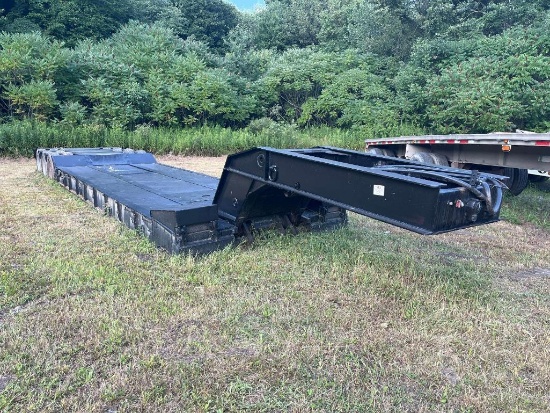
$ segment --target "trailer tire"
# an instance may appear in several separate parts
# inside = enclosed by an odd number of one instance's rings
[[[376,155],[383,155],[382,149],[374,147],[375,148],[369,148],[365,151],[367,154]]]
[[[447,157],[444,155],[436,153],[431,153],[429,154],[433,160],[433,162],[435,165],[442,166],[449,166],[449,162]]]
[[[418,152],[412,155],[410,159],[412,161],[418,162],[426,164],[431,164],[431,165],[435,164],[435,162],[430,153],[424,152]]]
[[[396,157],[396,155],[394,151],[390,149],[382,148],[378,148],[374,147],[376,148],[370,148],[365,151],[368,154],[385,156],[392,157]]]
[[[527,187],[528,183],[528,173],[527,169],[509,168],[504,168],[504,175],[509,177],[508,187],[510,192],[514,195],[518,195]]]

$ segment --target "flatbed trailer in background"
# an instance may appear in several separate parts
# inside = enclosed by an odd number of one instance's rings
[[[550,176],[550,133],[534,133],[522,131],[515,133],[467,134],[411,136],[366,140],[366,153],[385,155],[416,161],[429,164],[441,165],[467,169],[475,169],[507,176],[509,180],[509,189],[514,194],[520,194],[528,183],[528,179],[535,181],[544,180]]]
[[[252,239],[255,231],[267,228],[277,228],[294,232],[300,229],[324,230],[342,226],[347,222],[347,211],[353,211],[422,234],[435,234],[498,221],[505,177],[439,166],[427,166],[414,162],[331,147],[286,150],[261,147],[228,156],[221,179],[160,164],[150,153],[112,148],[40,149],[36,153],[37,169],[129,227],[137,229],[161,247],[171,252],[207,253],[226,246],[244,238]]]

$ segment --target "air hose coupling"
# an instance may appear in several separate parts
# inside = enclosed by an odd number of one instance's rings
[[[476,222],[478,218],[478,216],[482,209],[482,205],[480,200],[476,199],[469,199],[464,206],[467,216],[468,214],[468,219],[472,222]]]

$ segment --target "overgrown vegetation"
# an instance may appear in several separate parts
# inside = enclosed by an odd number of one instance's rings
[[[321,127],[310,128],[303,130],[291,125],[275,122],[266,118],[251,121],[247,128],[238,130],[216,126],[205,126],[193,128],[156,128],[145,125],[139,126],[133,131],[117,128],[110,128],[99,125],[52,125],[42,122],[26,121],[4,124],[0,124],[0,151],[17,156],[32,156],[35,149],[39,147],[103,147],[107,146],[140,148],[159,154],[169,153],[178,154],[223,155],[257,146],[268,146],[282,148],[307,147],[323,145],[345,147],[359,150],[363,150],[365,137],[383,136],[379,130],[371,130],[366,127],[360,130],[350,130]],[[397,133],[412,134],[418,132],[417,128],[398,127],[392,131]]]
[[[550,127],[550,60],[549,9],[548,2],[517,0],[443,2],[360,0],[274,0],[255,13],[241,13],[221,0],[209,2],[156,0],[91,2],[83,0],[56,2],[27,0],[19,2],[8,1],[0,22],[0,117],[6,123],[30,119],[51,124],[133,130],[139,127],[179,128],[208,126],[241,129],[262,118],[301,128],[325,126],[385,136],[395,134],[402,129],[445,133],[507,131],[517,128],[546,132]],[[76,25],[73,18],[82,13],[88,16]]]
[[[506,200],[503,210],[532,211],[529,223],[523,214],[515,214],[514,220],[431,237],[420,236],[352,214],[349,227],[329,233],[288,236],[271,232],[251,245],[220,251],[206,257],[170,256],[36,172],[33,161],[4,159],[0,164],[0,367],[0,410],[8,412],[109,411],[179,412],[184,411],[396,411],[547,411],[550,370],[549,336],[550,294],[548,289],[550,234],[540,223],[548,218],[541,206],[548,205],[550,193],[531,190]]]

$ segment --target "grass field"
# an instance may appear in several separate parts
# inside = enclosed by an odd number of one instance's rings
[[[170,256],[35,171],[31,159],[0,159],[0,412],[133,412],[350,411],[361,412],[550,412],[550,187],[530,188],[517,198],[506,198],[501,223],[435,236],[421,236],[352,214],[349,227],[329,233],[286,236],[273,233],[261,237],[251,246],[229,248],[204,257]],[[167,162],[218,174],[223,160],[219,158],[182,158],[173,156],[162,158]]]

